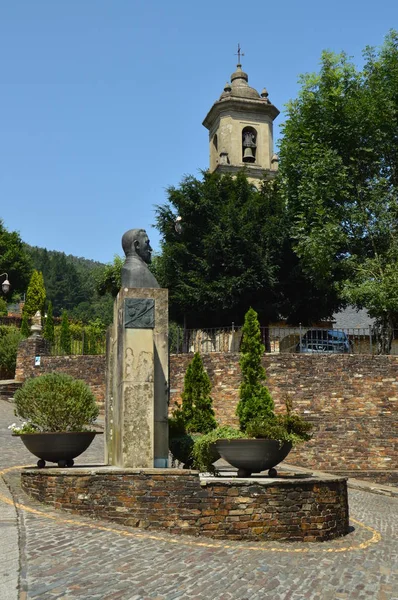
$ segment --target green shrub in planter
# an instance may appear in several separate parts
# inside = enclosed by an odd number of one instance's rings
[[[193,459],[192,452],[195,440],[202,434],[206,434],[217,426],[212,406],[211,391],[211,382],[205,370],[199,352],[195,354],[188,366],[184,380],[184,388],[182,394],[182,404],[175,407],[169,420],[169,448],[174,458],[188,467],[192,466]]]
[[[210,397],[211,387],[211,383],[208,375],[204,368],[200,353],[195,353],[194,356],[187,369],[184,380],[184,388],[182,394],[181,414],[184,421],[187,432],[200,433],[207,433],[217,426],[212,405],[212,398]]]
[[[88,386],[82,381],[61,373],[49,373],[26,381],[24,385],[15,394],[15,415],[27,421],[28,425],[41,432],[75,432],[86,431],[88,426],[92,425],[97,417],[99,412],[94,395]]]
[[[215,468],[213,464],[214,460],[214,444],[219,439],[232,439],[247,438],[248,436],[230,426],[223,426],[215,429],[204,435],[197,437],[194,441],[192,450],[193,464],[194,468],[202,472],[215,473]]]
[[[241,431],[245,431],[248,423],[254,419],[258,419],[265,420],[274,416],[274,402],[268,389],[264,384],[266,377],[265,369],[262,365],[262,358],[265,348],[261,341],[261,332],[256,311],[251,308],[246,314],[242,333],[241,354],[239,363],[241,368],[242,377],[242,381],[239,392],[240,398],[237,408],[236,413],[239,418],[240,427]]]
[[[281,444],[285,442],[290,442],[294,445],[305,441],[309,441],[312,437],[311,431],[313,427],[311,423],[305,420],[297,413],[292,412],[292,402],[290,397],[286,394],[285,401],[286,413],[275,415],[265,419],[257,418],[249,422],[246,429],[248,436],[255,438],[260,438],[273,439],[281,442]]]

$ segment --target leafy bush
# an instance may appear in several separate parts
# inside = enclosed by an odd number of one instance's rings
[[[261,342],[261,333],[256,311],[250,308],[245,316],[245,320],[242,332],[241,355],[239,363],[241,368],[242,376],[242,382],[240,386],[240,398],[237,408],[236,413],[239,418],[240,427],[241,431],[245,431],[248,423],[254,419],[265,419],[272,418],[274,414],[274,403],[272,398],[268,389],[263,383],[266,378],[265,370],[261,364],[261,360],[265,350],[264,346]]]
[[[91,425],[97,417],[99,412],[94,395],[88,386],[82,381],[61,373],[49,373],[26,381],[24,385],[15,394],[15,415],[26,420],[39,431],[46,432],[85,431],[87,425]]]
[[[223,426],[215,429],[204,435],[198,437],[194,441],[192,450],[193,464],[194,468],[202,472],[206,472],[215,473],[215,468],[213,463],[217,457],[215,455],[216,452],[214,446],[215,442],[219,439],[233,439],[246,438],[247,435],[229,426]]]
[[[16,361],[18,346],[23,337],[20,332],[19,329],[14,326],[0,326],[0,378],[13,379],[15,374]]]
[[[7,304],[5,300],[2,298],[0,298],[0,316],[7,316],[8,312]]]

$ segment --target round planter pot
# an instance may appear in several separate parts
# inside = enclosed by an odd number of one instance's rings
[[[291,442],[286,442],[281,445],[279,441],[267,439],[221,439],[216,442],[217,449],[222,458],[238,469],[238,477],[248,477],[253,473],[258,473],[268,469],[270,477],[277,475],[274,467],[286,458],[292,447]]]
[[[73,466],[75,458],[83,453],[90,445],[96,434],[100,434],[103,432],[90,431],[86,432],[62,432],[58,433],[48,432],[23,434],[19,436],[26,447],[29,451],[40,459],[37,463],[38,467],[45,467],[45,461],[57,463],[59,467]]]

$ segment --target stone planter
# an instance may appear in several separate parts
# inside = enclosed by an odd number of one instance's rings
[[[275,477],[277,473],[274,467],[284,460],[289,453],[292,447],[290,442],[281,443],[277,440],[263,439],[221,439],[216,442],[217,449],[221,457],[233,466],[238,469],[238,477],[250,477],[252,473],[259,473],[268,469],[270,476]]]
[[[66,467],[73,466],[75,458],[83,453],[90,445],[96,434],[100,434],[103,432],[90,431],[85,432],[49,432],[22,434],[15,437],[20,437],[25,446],[31,453],[39,458],[37,465],[39,468],[43,468],[46,461],[57,463],[59,467]]]

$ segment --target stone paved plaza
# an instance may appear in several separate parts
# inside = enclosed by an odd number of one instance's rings
[[[351,489],[349,493],[352,531],[348,536],[331,542],[316,544],[294,544],[229,542],[225,543],[202,539],[151,533],[110,523],[95,521],[52,510],[31,500],[20,490],[18,470],[11,467],[35,464],[20,440],[11,437],[7,427],[15,421],[12,404],[0,400],[0,471],[0,518],[1,534],[0,557],[0,600],[44,599],[149,600],[197,599],[240,600],[357,599],[398,600],[398,498]],[[77,465],[103,463],[103,436],[98,436],[91,448],[77,461]]]

